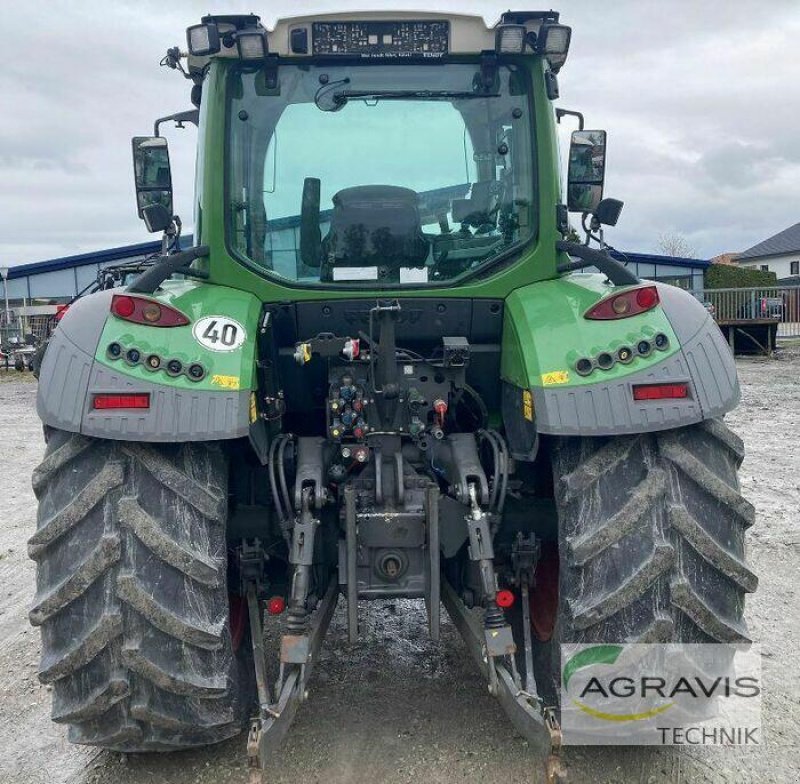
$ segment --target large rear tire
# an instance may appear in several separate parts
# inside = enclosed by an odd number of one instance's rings
[[[39,500],[37,531],[29,541],[29,554],[37,563],[37,592],[29,618],[43,633],[39,680],[53,686],[52,720],[68,724],[70,741],[122,751],[171,750],[219,742],[241,731],[248,709],[248,676],[232,649],[229,620],[226,539],[228,467],[223,450],[212,444],[153,445],[93,439],[50,429],[45,459],[33,474],[33,488]]]
[[[641,642],[732,643],[748,640],[743,615],[745,593],[756,590],[757,580],[744,561],[744,533],[754,520],[754,507],[741,496],[736,472],[744,456],[743,442],[720,420],[708,420],[697,425],[662,433],[610,438],[563,438],[555,443],[552,460],[559,520],[560,600],[557,635],[561,643]]]

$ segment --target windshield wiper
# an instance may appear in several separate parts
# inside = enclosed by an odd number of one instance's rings
[[[363,100],[401,100],[405,99],[428,100],[453,100],[500,97],[500,93],[483,93],[470,91],[400,90],[394,91],[345,90],[335,92],[330,95],[333,105],[330,109],[325,109],[318,100],[316,105],[324,111],[335,111],[342,108],[350,99]]]

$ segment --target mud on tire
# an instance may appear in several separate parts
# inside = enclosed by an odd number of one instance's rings
[[[168,750],[215,743],[238,733],[248,710],[246,675],[231,645],[226,577],[227,459],[219,447],[206,444],[150,445],[92,439],[51,429],[44,461],[34,472],[33,485],[39,501],[37,530],[29,542],[29,554],[37,563],[37,591],[29,620],[41,628],[43,650],[39,673],[41,682],[53,685],[52,720],[68,724],[70,741],[123,751]]]
[[[560,526],[560,586],[559,635],[562,642],[738,642],[748,640],[743,615],[745,593],[755,591],[757,579],[744,562],[744,532],[754,521],[754,508],[740,494],[736,472],[744,456],[742,441],[720,420],[710,420],[694,426],[661,433],[612,438],[560,439],[554,447],[553,467]]]

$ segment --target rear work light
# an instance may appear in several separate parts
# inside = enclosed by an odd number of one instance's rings
[[[115,394],[95,394],[93,400],[93,410],[124,409],[150,409],[150,393],[121,394]]]
[[[584,314],[584,318],[592,320],[611,320],[625,318],[640,314],[652,309],[659,304],[659,295],[656,286],[645,286],[626,291],[609,297],[600,301],[593,306]]]
[[[689,397],[688,383],[673,383],[671,384],[649,384],[633,385],[633,398],[637,401],[645,401],[669,399],[684,399]]]
[[[189,319],[181,312],[173,308],[151,300],[129,295],[113,295],[110,310],[117,317],[127,321],[159,327],[170,327],[183,326],[190,323]]]

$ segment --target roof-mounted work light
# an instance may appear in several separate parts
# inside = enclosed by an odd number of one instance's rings
[[[220,52],[221,48],[220,35],[216,24],[212,22],[187,27],[187,40],[189,51],[191,55],[200,57],[212,55]]]
[[[537,52],[545,56],[550,64],[552,70],[557,73],[566,61],[571,38],[571,30],[569,26],[554,24],[544,24],[539,30],[536,47]]]
[[[236,40],[239,57],[243,60],[263,60],[267,57],[268,48],[266,36],[264,30],[241,30],[236,33]]]
[[[525,25],[519,24],[500,24],[496,29],[495,49],[498,53],[515,54],[519,54],[523,52],[525,47],[527,31]]]

